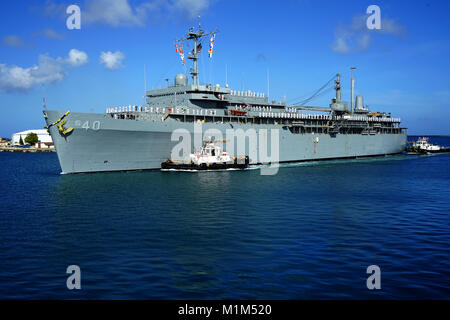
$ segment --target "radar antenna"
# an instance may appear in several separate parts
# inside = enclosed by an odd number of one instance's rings
[[[218,30],[211,32],[206,33],[201,29],[200,14],[198,17],[198,30],[196,31],[192,27],[187,34],[187,37],[182,39],[176,40],[176,42],[181,42],[191,40],[194,42],[194,47],[191,53],[187,58],[193,61],[193,68],[190,69],[190,73],[192,76],[193,84],[197,86],[198,84],[198,62],[199,44],[199,40],[204,37],[215,34],[219,32]]]

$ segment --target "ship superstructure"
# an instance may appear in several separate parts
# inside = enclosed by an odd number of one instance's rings
[[[265,132],[258,136],[258,144],[253,146],[246,142],[245,151],[253,164],[270,162],[266,158],[258,156],[261,142],[265,144],[264,149],[269,150],[275,146],[270,134],[276,129],[278,137],[277,145],[279,157],[276,162],[290,162],[314,160],[337,159],[394,154],[402,152],[406,146],[407,129],[400,126],[401,120],[385,113],[372,112],[364,105],[362,96],[357,96],[353,105],[353,75],[351,86],[352,90],[350,107],[342,100],[340,73],[333,78],[336,94],[327,108],[301,105],[288,105],[284,102],[270,101],[264,93],[234,90],[226,86],[198,83],[198,41],[204,37],[215,37],[216,32],[205,33],[199,24],[197,31],[191,28],[184,39],[178,41],[192,41],[195,47],[187,58],[193,61],[193,67],[190,72],[193,81],[189,83],[187,74],[177,74],[172,85],[158,89],[146,91],[146,106],[120,106],[106,108],[106,114],[80,113],[61,111],[43,111],[64,173],[130,170],[159,169],[162,161],[169,158],[178,140],[174,140],[172,133],[181,128],[192,135],[192,150],[196,139],[202,141],[204,132],[213,129],[226,135],[227,130],[234,130],[238,141],[241,135],[248,136],[251,129],[258,133]],[[232,155],[237,155],[236,142],[224,148]]]
[[[389,113],[371,112],[362,104],[363,96],[356,96],[356,106],[353,112],[348,110],[348,104],[340,101],[340,75],[337,73],[336,88],[337,93],[329,108],[301,106],[288,106],[282,102],[268,101],[264,94],[250,91],[237,91],[210,85],[188,85],[184,74],[178,74],[175,79],[174,86],[162,89],[147,91],[147,106],[126,106],[107,108],[106,112],[111,118],[118,119],[163,121],[172,120],[189,123],[197,122],[206,123],[227,123],[265,125],[279,125],[295,134],[313,133],[336,134],[360,134],[364,135],[387,134],[400,134],[406,129],[400,127],[401,119],[392,117]],[[309,114],[301,113],[305,110],[321,111],[326,114]]]

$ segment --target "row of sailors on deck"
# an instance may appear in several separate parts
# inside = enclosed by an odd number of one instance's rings
[[[248,107],[245,105],[237,105],[236,104],[235,109],[240,109],[249,111],[264,112],[272,112],[272,107],[270,106],[262,107],[264,106],[252,106]],[[286,112],[294,113],[299,111],[294,107],[287,107],[283,110]]]
[[[110,113],[127,112],[143,112],[145,107],[141,106],[133,105],[135,106],[130,105],[128,106],[123,106],[108,108],[106,108],[106,113]]]
[[[106,113],[140,112],[161,113],[165,114],[166,112],[180,114],[179,113],[197,115],[217,115],[217,110],[213,109],[198,109],[174,108],[153,107],[133,106],[127,106],[123,107],[106,108]],[[300,119],[323,120],[332,120],[332,115],[325,115],[303,114],[287,109],[288,112],[272,112],[272,107],[252,106],[246,110],[259,112],[259,117],[270,118],[287,118]],[[384,117],[380,118],[361,116],[347,116],[336,116],[337,120],[344,119],[354,121],[384,122],[401,122],[401,118],[396,118]],[[237,107],[243,107],[242,105]]]
[[[281,118],[296,119],[319,120],[331,120],[333,116],[329,115],[319,115],[307,114],[293,113],[277,112],[273,113],[269,112],[260,112],[258,117],[267,118]],[[337,116],[336,119],[339,120],[343,119],[355,121],[383,122],[389,122],[394,123],[401,122],[401,118],[389,118],[385,117],[381,118],[372,118],[361,116],[355,116],[347,117]]]
[[[160,107],[161,108],[156,107],[152,107],[134,106],[129,105],[129,106],[114,107],[110,108],[106,108],[106,113],[112,113],[135,112],[150,112],[161,113],[159,112],[165,113],[167,109]],[[272,107],[270,106],[265,107],[261,106],[254,106],[248,107],[245,105],[237,105],[233,108],[240,109],[249,111],[262,112],[272,112]],[[202,108],[197,110],[201,111],[196,112],[193,108],[193,114],[203,114]],[[211,112],[205,111],[205,114],[214,114]],[[173,108],[178,110],[180,108]],[[180,113],[177,110],[176,113]]]
[[[166,110],[162,111],[163,108],[158,108],[138,106],[134,105],[135,106],[128,105],[130,106],[122,106],[118,107],[106,108],[106,113],[111,113],[134,112],[154,112],[159,113],[161,109],[162,112],[166,112],[164,111]],[[269,106],[265,107],[261,106],[252,106],[248,107],[245,105],[237,105],[236,104],[235,109],[240,109],[249,111],[262,112],[271,112],[273,107]],[[286,109],[287,112],[296,112],[295,108]]]
[[[114,118],[123,119],[133,119],[136,117],[129,117],[125,116],[125,117],[120,116],[120,114],[128,114],[132,112],[141,112],[163,114],[179,114],[204,115],[217,115],[217,110],[213,109],[191,109],[180,107],[171,108],[157,107],[146,107],[134,106],[138,108],[121,107],[109,108],[106,109],[106,113],[111,114],[111,118],[119,113],[119,116]]]
[[[236,105],[235,104],[234,109],[238,110],[253,111],[259,112],[257,111],[264,112],[268,112],[272,111],[272,107],[270,106],[265,107],[261,106],[254,106],[240,105]]]
[[[265,96],[265,94],[263,93],[259,93],[253,92],[249,90],[247,91],[243,91],[231,90],[231,95],[237,96],[252,97],[257,97],[264,98]]]

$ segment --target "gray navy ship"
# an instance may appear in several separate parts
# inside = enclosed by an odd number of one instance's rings
[[[198,29],[191,28],[184,39],[177,40],[177,43],[193,43],[193,49],[187,57],[194,63],[190,71],[193,80],[189,83],[187,74],[177,74],[172,85],[158,89],[146,91],[146,104],[142,106],[121,106],[107,108],[104,114],[80,113],[63,110],[58,111],[48,110],[43,111],[48,130],[53,140],[63,174],[75,173],[160,169],[162,162],[172,157],[174,148],[187,136],[173,136],[177,131],[190,135],[188,142],[192,150],[181,151],[188,154],[204,140],[211,137],[210,132],[229,138],[224,148],[230,155],[248,155],[252,164],[281,163],[380,156],[396,154],[404,151],[407,139],[407,129],[400,126],[401,120],[383,112],[372,112],[364,105],[362,96],[357,96],[353,104],[353,74],[351,85],[351,105],[341,100],[341,82],[339,73],[332,80],[336,94],[327,108],[301,105],[288,105],[284,102],[269,101],[269,97],[263,93],[233,90],[226,85],[198,84],[198,62],[202,39],[214,39],[216,32],[204,32],[199,24]],[[277,157],[266,157],[276,153]],[[252,144],[252,137],[258,140]],[[240,148],[239,141],[243,144]]]

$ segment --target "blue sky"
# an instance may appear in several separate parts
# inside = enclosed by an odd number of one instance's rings
[[[165,79],[185,71],[174,49],[174,40],[184,35],[188,28],[197,24],[197,16],[200,12],[204,29],[221,31],[216,38],[213,60],[207,57],[207,43],[200,63],[200,82],[225,84],[225,68],[228,66],[228,82],[232,88],[267,92],[266,73],[270,72],[270,99],[293,101],[298,97],[306,97],[324,84],[337,72],[342,74],[344,100],[349,100],[349,86],[350,66],[356,66],[356,94],[363,94],[365,103],[373,110],[386,111],[403,119],[403,125],[409,127],[410,134],[450,134],[450,42],[449,38],[450,24],[448,17],[450,6],[448,1],[331,1],[311,0],[274,1],[202,0],[147,0],[25,1],[1,1],[0,20],[0,136],[10,137],[13,132],[45,126],[42,115],[42,96],[44,91],[48,109],[67,110],[85,112],[103,112],[106,107],[142,103],[144,88],[144,64],[146,68],[148,89],[165,86]],[[67,30],[65,9],[71,4],[80,5],[82,19],[81,30]],[[366,8],[373,3],[381,8],[381,30],[368,30],[365,26]],[[334,93],[332,91],[309,104],[325,107]]]

